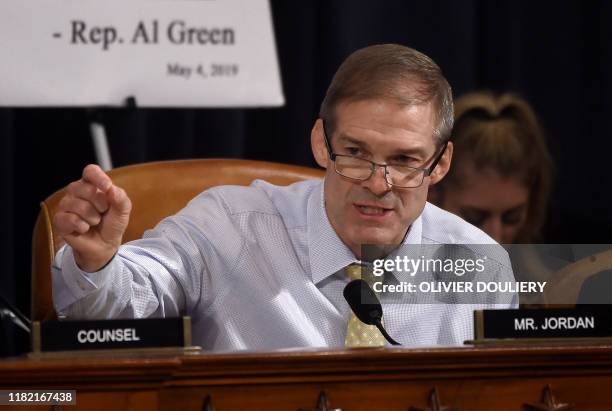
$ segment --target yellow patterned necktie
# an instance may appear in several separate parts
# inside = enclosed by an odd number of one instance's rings
[[[345,342],[345,347],[384,347],[386,342],[383,336],[375,325],[368,325],[360,321],[352,311],[348,324]],[[345,270],[348,277],[352,280],[363,278],[371,287],[374,279],[370,270],[358,264],[350,264]]]

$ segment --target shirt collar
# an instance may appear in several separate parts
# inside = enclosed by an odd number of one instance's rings
[[[341,240],[331,225],[325,210],[324,197],[324,182],[322,181],[318,189],[314,190],[313,194],[309,200],[307,212],[308,242],[310,264],[313,282],[316,284],[350,264],[358,261],[350,250]]]
[[[307,211],[308,251],[313,283],[316,284],[339,271],[348,265],[359,261],[348,247],[340,239],[330,223],[325,210],[324,195],[324,181],[322,181],[318,188],[314,190],[308,201]],[[422,235],[422,219],[420,215],[411,226],[402,244],[420,244]]]
[[[422,212],[412,224],[404,238],[402,245],[413,244],[422,244],[422,231],[423,227],[422,220]]]

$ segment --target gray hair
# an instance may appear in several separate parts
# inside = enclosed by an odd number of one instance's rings
[[[454,119],[452,90],[438,65],[432,59],[416,50],[405,46],[394,44],[383,44],[366,47],[354,52],[343,62],[334,76],[321,105],[319,115],[325,122],[330,134],[335,128],[335,109],[342,102],[382,98],[391,99],[402,105],[418,105],[433,102],[435,111],[434,137],[440,145],[449,140]]]

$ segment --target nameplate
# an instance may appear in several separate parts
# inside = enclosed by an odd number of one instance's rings
[[[151,348],[186,347],[191,345],[191,326],[190,317],[180,317],[176,318],[138,319],[96,320],[68,320],[37,322],[33,322],[32,339],[32,348],[34,353],[41,352],[122,349]]]
[[[522,309],[500,310],[478,310],[474,312],[474,324],[475,342],[508,339],[518,340],[549,339],[587,339],[612,338],[612,313],[606,305],[561,309]]]

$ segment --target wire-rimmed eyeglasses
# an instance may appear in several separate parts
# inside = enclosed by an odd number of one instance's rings
[[[404,165],[386,164],[381,164],[362,158],[354,156],[334,153],[330,144],[324,121],[323,124],[323,130],[324,138],[330,159],[334,162],[334,170],[340,175],[347,178],[358,181],[366,181],[375,173],[377,168],[383,168],[385,178],[388,184],[400,188],[415,188],[420,186],[423,182],[426,176],[430,176],[442,157],[446,150],[448,142],[445,142],[440,152],[435,158],[430,166],[417,168]]]

